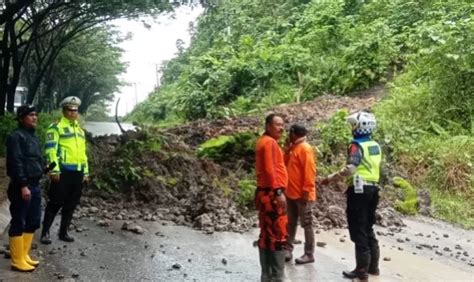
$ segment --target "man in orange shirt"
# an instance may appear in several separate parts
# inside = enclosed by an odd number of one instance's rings
[[[307,130],[303,125],[295,124],[291,126],[289,133],[289,139],[285,147],[285,161],[289,179],[287,188],[285,192],[288,208],[288,220],[289,238],[287,244],[286,262],[292,260],[293,243],[296,234],[298,218],[300,219],[300,224],[304,231],[305,238],[304,255],[294,261],[298,264],[314,263],[314,235],[312,223],[312,207],[316,197],[316,189],[315,184],[316,172],[316,168],[314,152],[312,148],[306,141]]]
[[[258,243],[261,269],[261,281],[283,281],[284,277],[285,247],[288,235],[287,230],[288,217],[286,211],[286,201],[284,193],[288,180],[288,176],[285,167],[283,153],[277,142],[284,130],[284,123],[282,118],[274,114],[269,114],[265,120],[265,132],[258,140],[256,146],[256,165],[257,187],[255,202],[258,211],[260,232]]]

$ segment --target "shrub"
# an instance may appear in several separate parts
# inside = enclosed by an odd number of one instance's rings
[[[241,132],[230,136],[224,135],[219,136],[211,139],[205,142],[198,147],[197,152],[197,157],[204,157],[212,159],[219,161],[223,161],[237,158],[242,157],[254,155],[255,146],[257,137],[258,137],[257,133],[247,132]]]
[[[393,182],[396,187],[401,188],[403,195],[403,201],[397,200],[395,203],[395,209],[400,212],[404,214],[413,215],[417,215],[418,199],[416,189],[407,181],[399,177],[394,177]]]
[[[238,186],[240,190],[237,202],[242,206],[250,207],[253,203],[256,189],[256,180],[253,180],[246,179],[239,181]]]
[[[326,160],[346,149],[352,138],[351,130],[346,120],[349,112],[345,109],[342,110],[338,110],[328,121],[317,126],[320,132],[321,143],[318,149]]]

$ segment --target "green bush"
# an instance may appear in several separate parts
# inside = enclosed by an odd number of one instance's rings
[[[432,204],[432,208],[434,216],[441,219],[445,220],[449,222],[461,224],[464,228],[474,229],[474,195],[467,196],[464,194],[449,192],[445,191],[433,190],[431,193]]]
[[[230,136],[224,135],[219,136],[211,139],[201,144],[198,148],[196,152],[198,157],[204,157],[220,161],[230,160],[235,159],[241,157],[250,156],[254,154],[255,147],[257,138],[258,137],[257,133],[247,132],[241,132]]]
[[[238,186],[240,190],[239,193],[238,200],[237,200],[240,205],[248,207],[254,204],[254,200],[256,188],[256,180],[253,180],[245,179],[240,181],[239,180]]]
[[[5,144],[8,134],[14,130],[17,126],[17,122],[14,118],[14,116],[10,114],[6,114],[5,116],[1,116],[0,119],[0,143],[1,141],[0,154],[1,156],[5,156],[6,152],[6,149]]]
[[[416,190],[408,181],[399,177],[394,177],[393,182],[396,187],[401,188],[403,195],[403,200],[397,200],[394,205],[396,210],[404,214],[411,215],[416,215],[418,211],[418,198]]]
[[[328,121],[318,125],[317,126],[320,132],[321,143],[318,148],[322,155],[326,157],[336,155],[347,148],[352,138],[351,130],[350,126],[347,122],[348,113],[347,109],[342,109],[333,114]]]

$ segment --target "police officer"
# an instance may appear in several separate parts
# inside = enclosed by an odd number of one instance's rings
[[[55,169],[50,172],[50,176],[51,184],[48,196],[49,200],[46,207],[43,222],[43,226],[40,240],[42,244],[51,244],[51,239],[49,233],[50,228],[58,211],[62,208],[62,213],[59,234],[59,239],[66,242],[73,242],[75,239],[68,234],[68,229],[71,223],[74,210],[79,203],[82,192],[83,182],[87,182],[89,173],[88,162],[86,152],[86,145],[85,134],[78,122],[78,109],[81,103],[80,98],[73,96],[65,98],[60,104],[62,108],[63,117],[57,122],[50,125],[47,131],[45,147],[47,162],[54,162],[58,164]]]
[[[33,260],[29,255],[34,233],[40,226],[41,210],[41,194],[39,181],[43,173],[43,160],[39,140],[35,134],[38,118],[35,108],[27,105],[18,107],[17,112],[18,127],[8,136],[6,141],[7,157],[6,161],[7,167],[7,173],[10,178],[7,194],[10,202],[10,207],[11,219],[9,231],[9,243],[11,258],[11,268],[18,271],[27,272],[32,271],[39,265],[39,261]]]
[[[348,122],[352,127],[353,140],[348,148],[348,156],[347,165],[341,170],[321,180],[321,184],[325,185],[346,178],[348,179],[347,202],[347,208],[346,212],[350,237],[355,244],[356,268],[351,271],[343,271],[344,276],[351,279],[358,278],[362,280],[368,279],[368,274],[376,275],[380,275],[378,264],[380,255],[378,242],[373,231],[373,225],[375,222],[375,213],[379,199],[378,189],[379,184],[382,155],[380,145],[371,139],[371,135],[376,127],[376,121],[373,114],[365,112],[358,112],[348,116]]]

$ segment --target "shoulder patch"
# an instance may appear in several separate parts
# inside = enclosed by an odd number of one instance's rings
[[[354,154],[359,152],[359,147],[356,143],[352,143],[350,146],[349,151],[352,154]]]
[[[371,146],[369,146],[368,149],[369,155],[378,155],[380,154],[380,150],[379,146],[375,145]]]
[[[46,137],[46,141],[50,141],[54,140],[54,134],[52,133],[47,133]]]

